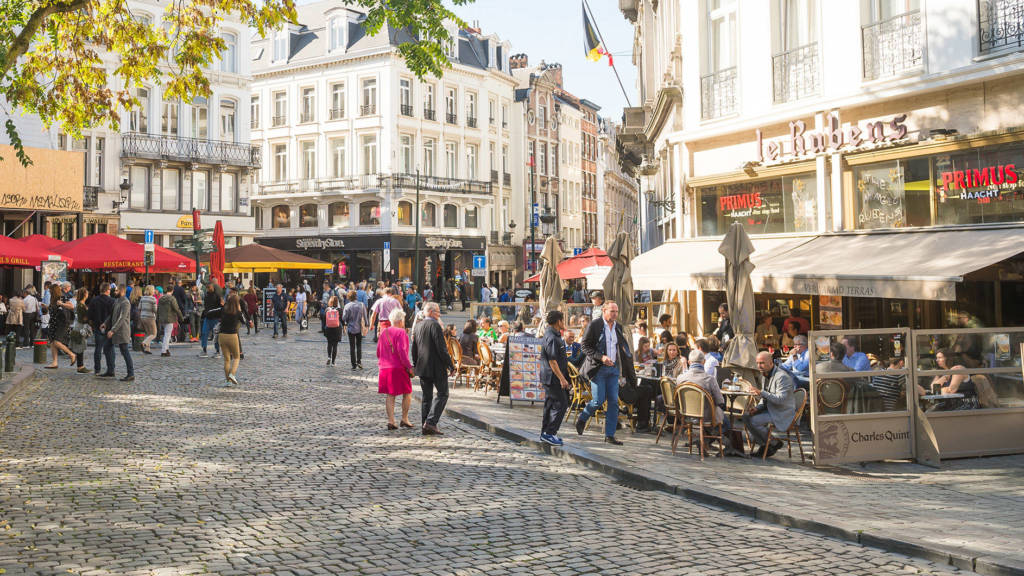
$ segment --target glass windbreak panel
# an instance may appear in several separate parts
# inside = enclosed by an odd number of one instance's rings
[[[934,158],[937,224],[963,224],[1024,221],[1024,183],[1021,178],[1024,174],[1024,146],[1012,146],[982,148],[957,154],[939,155]]]
[[[818,414],[852,414],[903,411],[907,408],[907,395],[906,386],[909,372],[906,363],[906,343],[904,333],[886,334],[831,336],[817,336],[811,344],[809,357],[814,366]],[[855,376],[857,372],[882,372],[871,375]]]
[[[927,226],[931,224],[929,162],[927,158],[908,159],[869,165],[854,171],[857,228],[865,229],[886,228],[899,228],[909,226]]]
[[[1024,375],[1021,370],[1021,347],[1024,342],[1024,330],[973,330],[969,329],[952,333],[917,333],[917,370],[934,372],[919,375],[917,383],[923,409],[930,412],[1016,407],[1024,406]]]
[[[816,178],[813,173],[761,181],[730,184],[701,188],[699,194],[701,205],[701,220],[700,235],[712,236],[725,234],[731,223],[738,222],[751,234],[814,231],[817,224],[817,197]]]

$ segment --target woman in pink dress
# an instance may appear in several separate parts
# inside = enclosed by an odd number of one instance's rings
[[[379,334],[377,352],[379,367],[379,394],[386,394],[386,410],[388,421],[388,430],[397,430],[394,420],[395,397],[402,395],[402,416],[400,424],[404,428],[413,428],[408,418],[411,401],[411,379],[413,371],[409,353],[409,337],[404,327],[405,315],[401,308],[396,308],[389,315],[390,326],[381,330]]]

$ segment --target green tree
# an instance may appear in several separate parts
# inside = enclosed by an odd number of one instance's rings
[[[237,18],[262,36],[296,19],[295,0],[171,0],[160,18],[151,22],[132,14],[126,0],[0,0],[0,96],[8,118],[4,126],[22,164],[30,164],[11,116],[14,111],[38,115],[47,128],[55,124],[74,137],[79,137],[83,129],[107,123],[117,131],[121,113],[138,105],[136,89],[146,83],[160,83],[168,96],[188,102],[197,96],[210,95],[209,68],[226,47],[217,30],[224,18]],[[401,44],[398,49],[412,72],[419,76],[438,75],[449,65],[443,46],[450,40],[444,22],[451,20],[464,25],[440,0],[338,0],[344,4],[361,7],[368,14],[362,26],[370,35],[386,30],[408,29],[418,41]],[[452,5],[463,5],[473,0],[450,0]]]

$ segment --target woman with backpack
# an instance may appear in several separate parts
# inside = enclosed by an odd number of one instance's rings
[[[341,338],[341,312],[339,309],[339,302],[337,296],[330,296],[327,307],[323,310],[323,316],[325,325],[324,332],[327,342],[327,366],[334,366],[336,360],[338,344]]]

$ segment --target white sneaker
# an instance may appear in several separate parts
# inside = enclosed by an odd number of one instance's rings
[[[203,352],[198,355],[199,358],[209,358],[209,355],[205,352]]]
[[[213,358],[217,359],[222,358],[222,355],[219,353],[215,353],[217,354],[214,354]]]
[[[227,386],[230,387],[238,385],[238,381],[234,375],[229,375],[228,377],[228,381]]]

